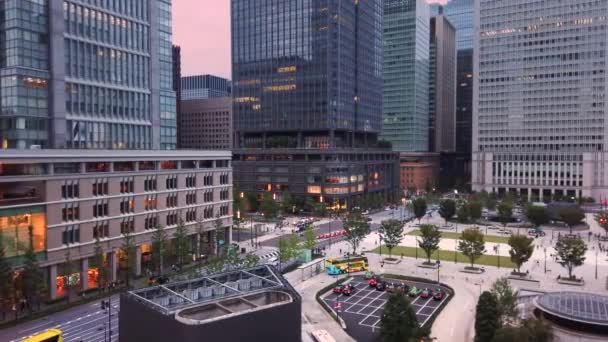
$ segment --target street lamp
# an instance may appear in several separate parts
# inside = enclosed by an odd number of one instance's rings
[[[457,248],[458,250],[457,246],[458,240],[454,240],[455,242],[454,257],[454,262],[457,263]]]
[[[439,285],[440,281],[440,269],[441,265],[440,264],[440,260],[438,260],[436,261],[437,269],[437,282]]]
[[[240,210],[237,210],[236,214],[237,218],[237,239],[240,243],[240,229],[241,215]]]
[[[497,256],[497,267],[500,268],[500,261],[499,246],[497,243],[493,248]]]
[[[547,271],[547,249],[545,246],[544,251],[544,272],[546,275]]]

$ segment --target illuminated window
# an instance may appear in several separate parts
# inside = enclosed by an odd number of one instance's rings
[[[281,67],[277,69],[277,72],[282,73],[294,72],[298,69],[297,68],[296,66],[284,66],[286,67]]]
[[[307,188],[307,192],[311,194],[320,194],[321,192],[321,186],[311,185],[310,184]]]

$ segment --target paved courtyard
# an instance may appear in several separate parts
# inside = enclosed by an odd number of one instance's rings
[[[339,312],[340,317],[345,321],[348,333],[357,341],[371,341],[375,340],[379,333],[381,317],[386,303],[391,293],[383,291],[379,291],[374,288],[369,286],[363,277],[357,276],[349,283],[355,286],[355,292],[349,296],[329,294],[323,299],[330,307]],[[422,325],[426,324],[432,316],[443,308],[449,295],[446,289],[442,287],[447,297],[440,301],[437,301],[431,298],[426,299],[419,296],[410,299],[419,323]],[[437,288],[437,284],[408,281],[395,280],[384,278],[389,283],[404,283],[410,286],[415,286],[422,289],[427,288],[431,289]]]

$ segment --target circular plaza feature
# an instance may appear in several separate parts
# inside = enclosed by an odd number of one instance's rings
[[[556,324],[572,330],[586,331],[603,334],[608,334],[608,296],[600,295],[591,293],[573,292],[566,291],[549,293],[539,296],[535,301],[535,305],[545,319],[548,319]]]

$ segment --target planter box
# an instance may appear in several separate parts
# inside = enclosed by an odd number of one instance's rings
[[[585,284],[584,280],[582,278],[577,280],[570,280],[566,278],[561,278],[556,281],[560,284],[576,286],[584,286]]]
[[[384,262],[386,264],[397,264],[401,263],[401,259],[397,258],[392,259],[394,260],[386,259],[381,259],[383,260],[380,262]]]
[[[520,276],[512,273],[506,278],[512,280],[525,281],[529,282],[540,283],[540,281],[538,280],[533,279],[529,276],[524,274],[524,275]]]
[[[466,273],[477,274],[481,274],[485,273],[485,270],[480,268],[465,268],[460,271],[461,272]]]
[[[437,269],[438,267],[438,265],[434,263],[433,264],[421,263],[416,265],[418,266],[416,267],[431,269]]]

